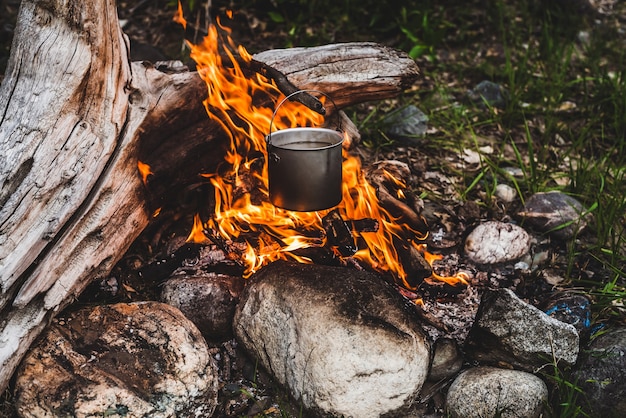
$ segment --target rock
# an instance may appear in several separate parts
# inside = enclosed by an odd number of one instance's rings
[[[183,314],[195,324],[207,340],[224,340],[232,337],[232,322],[238,300],[244,286],[244,279],[240,277],[230,276],[214,273],[206,273],[192,276],[180,276],[171,278],[164,284],[161,296],[161,300],[181,310]]]
[[[489,221],[478,225],[467,237],[465,243],[465,251],[467,256],[476,263],[483,264],[494,264],[506,262],[518,259],[528,252],[530,248],[530,237],[526,231],[517,225],[495,221]]]
[[[480,107],[496,107],[502,109],[506,107],[509,95],[507,90],[500,85],[487,80],[483,80],[474,87],[474,89],[467,91],[467,95],[471,102]]]
[[[494,195],[501,201],[505,203],[512,203],[516,199],[517,195],[516,190],[512,187],[508,185],[504,184],[498,184],[495,189]]]
[[[591,303],[588,297],[581,294],[567,293],[557,293],[544,302],[539,306],[547,315],[566,323],[571,324],[575,327],[581,338],[587,338],[590,332],[591,322]]]
[[[562,322],[547,315],[539,309],[521,300],[509,289],[500,289],[484,293],[475,321],[466,341],[465,350],[470,357],[480,362],[491,365],[507,364],[519,369],[532,372],[536,368],[544,365],[552,359],[572,366],[576,361],[579,350],[579,336],[573,325]]]
[[[586,210],[581,203],[574,198],[568,195],[558,191],[553,191],[544,193],[537,193],[531,196],[526,202],[523,209],[518,215],[523,219],[524,223],[542,233],[547,233],[556,238],[564,240],[572,238],[577,234],[587,225],[585,212]]]
[[[428,116],[422,111],[414,105],[410,105],[400,110],[393,112],[383,119],[383,125],[390,125],[386,132],[391,137],[412,144],[419,144],[418,137],[422,136],[426,133],[427,129]]]
[[[274,262],[253,276],[243,294],[235,316],[234,328],[235,334],[242,346],[259,359],[260,363],[281,384],[288,388],[293,396],[304,408],[323,415],[350,416],[365,418],[391,413],[399,414],[415,400],[426,378],[430,361],[429,344],[419,324],[416,312],[395,289],[373,273],[337,267],[280,262]]]
[[[446,410],[451,418],[484,418],[488,417],[517,418],[532,418],[539,417],[548,398],[548,390],[544,382],[538,377],[527,372],[489,367],[475,367],[462,372],[455,380],[449,388],[446,401]]]
[[[621,327],[608,332],[597,337],[590,345],[589,349],[584,351],[577,369],[574,374],[577,379],[577,384],[586,395],[586,400],[592,408],[592,416],[614,418],[626,416],[626,376],[624,372],[626,368],[626,328]]]
[[[433,357],[428,378],[431,381],[437,381],[449,378],[461,370],[463,363],[463,359],[456,343],[455,340],[447,338],[439,338],[435,343],[433,350]]]
[[[18,368],[16,382],[16,409],[21,417],[67,416],[86,417],[95,416],[118,417],[166,417],[211,416],[216,407],[218,386],[216,366],[198,329],[176,309],[168,305],[155,302],[137,302],[85,308],[74,312],[52,324],[37,345],[32,348]]]

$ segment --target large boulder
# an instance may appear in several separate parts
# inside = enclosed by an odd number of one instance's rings
[[[16,407],[20,417],[47,417],[64,416],[87,417],[168,417],[211,416],[216,408],[218,387],[217,370],[206,343],[197,328],[176,309],[168,305],[154,302],[137,302],[84,308],[61,318],[51,325],[37,345],[28,353],[17,372],[16,387]]]
[[[234,328],[236,337],[282,385],[286,386],[297,400],[311,412],[334,416],[376,417],[386,414],[399,414],[415,400],[427,376],[430,360],[429,344],[421,328],[414,310],[396,290],[375,274],[345,268],[277,262],[266,267],[254,276],[243,294],[235,317]]]

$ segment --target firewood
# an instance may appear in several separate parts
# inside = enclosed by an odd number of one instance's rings
[[[148,64],[130,63],[127,41],[119,26],[114,0],[21,1],[11,54],[0,90],[0,236],[0,391],[4,389],[26,350],[54,316],[72,302],[91,281],[105,277],[164,203],[187,184],[199,181],[199,173],[213,173],[224,157],[223,147],[228,138],[218,123],[206,116],[203,104],[207,88],[196,72],[165,74]],[[253,58],[282,72],[295,87],[325,91],[332,96],[338,107],[396,96],[419,75],[416,63],[405,54],[370,42],[262,52]],[[148,193],[137,169],[138,161],[146,162],[151,168]],[[52,32],[55,42],[49,41]]]
[[[328,246],[336,250],[341,256],[345,257],[354,255],[357,251],[352,234],[348,226],[337,210],[333,210],[326,215],[322,220],[322,224],[326,232]]]
[[[424,280],[424,279],[432,275],[432,269],[419,251],[413,246],[408,243],[395,240],[394,245],[399,256],[399,258],[405,270],[406,276],[404,280],[404,284],[407,289],[416,289]]]

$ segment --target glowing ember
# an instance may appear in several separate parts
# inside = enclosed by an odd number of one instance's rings
[[[284,97],[275,84],[259,74],[246,76],[239,63],[251,62],[252,56],[241,46],[236,46],[230,37],[230,30],[222,26],[218,19],[218,27],[212,25],[201,44],[190,44],[192,58],[196,62],[199,75],[206,82],[208,95],[204,103],[208,116],[220,124],[231,140],[224,160],[229,166],[229,174],[225,175],[222,167],[221,174],[203,174],[215,189],[215,210],[212,218],[204,222],[196,215],[193,229],[187,240],[198,242],[207,241],[204,230],[216,231],[224,240],[246,240],[247,247],[243,255],[247,277],[269,262],[289,257],[301,262],[311,262],[307,258],[296,255],[293,251],[314,246],[323,246],[326,242],[322,219],[330,211],[306,212],[294,212],[274,207],[268,200],[266,135],[268,131],[274,108],[256,105],[262,97],[268,103],[279,103]],[[380,223],[377,232],[354,233],[355,247],[360,249],[352,256],[380,271],[390,272],[407,286],[406,275],[394,246],[394,241],[411,244],[427,257],[432,257],[418,241],[427,238],[397,220],[379,204],[375,188],[369,184],[361,170],[360,160],[343,149],[343,168],[342,201],[336,209],[344,220],[375,219]],[[324,117],[300,104],[287,101],[281,108],[280,114],[273,122],[276,130],[300,126],[320,126]],[[236,197],[234,191],[241,186],[241,175],[244,171],[254,176],[261,186],[259,191],[265,200],[252,203],[249,193]],[[265,157],[262,172],[254,172],[251,168],[253,162],[252,155]],[[401,188],[406,187],[401,180],[386,172],[389,179]],[[444,278],[434,278],[462,284],[464,277]],[[184,22],[180,6],[174,20]],[[400,189],[397,197],[401,200],[405,196]]]

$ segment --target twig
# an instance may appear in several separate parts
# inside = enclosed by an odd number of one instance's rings
[[[310,109],[322,115],[326,115],[326,110],[321,101],[307,92],[303,91],[290,82],[284,74],[276,69],[262,62],[252,59],[249,61],[234,53],[232,55],[242,69],[247,69],[252,72],[257,73],[275,82],[279,90],[286,96],[292,95],[290,101],[298,102]],[[187,39],[187,34],[193,34],[193,40],[199,34],[203,36],[207,36],[207,31],[197,27],[198,26],[187,22],[185,33]],[[223,62],[229,59],[223,54],[224,59]]]
[[[252,59],[248,61],[235,54],[235,59],[240,67],[245,68],[255,73],[257,73],[275,82],[279,90],[286,96],[292,95],[289,100],[298,102],[310,109],[322,115],[326,115],[326,110],[320,100],[305,91],[300,91],[300,89],[290,82],[284,74],[278,70],[262,62]]]

